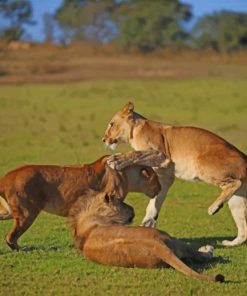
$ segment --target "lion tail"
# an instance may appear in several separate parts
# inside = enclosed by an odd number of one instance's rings
[[[155,247],[157,248],[157,252],[162,260],[167,263],[172,267],[184,274],[192,278],[202,280],[216,282],[224,282],[224,276],[220,274],[218,274],[215,276],[211,276],[205,275],[198,273],[189,267],[180,260],[167,246],[162,244],[159,244]]]

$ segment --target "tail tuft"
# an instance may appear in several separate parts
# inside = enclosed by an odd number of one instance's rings
[[[221,282],[221,283],[225,281],[225,279],[223,275],[219,274],[218,273],[215,277],[215,281],[217,282]]]

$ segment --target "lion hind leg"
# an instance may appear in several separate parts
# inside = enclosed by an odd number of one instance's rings
[[[237,237],[233,240],[232,241],[226,240],[222,242],[224,246],[234,246],[242,244],[247,241],[247,196],[234,195],[229,201],[228,204],[230,210],[233,217],[235,223],[237,227],[238,233]],[[246,186],[247,188],[247,183]]]
[[[13,250],[19,251],[21,249],[20,248],[17,242],[20,237],[32,224],[37,216],[38,216],[39,212],[32,212],[32,215],[27,217],[22,217],[14,218],[14,224],[12,228],[7,235],[5,239],[8,246]]]
[[[223,206],[223,204],[229,200],[240,187],[241,187],[242,183],[240,180],[236,179],[234,180],[228,181],[227,184],[220,186],[222,189],[222,191],[220,195],[208,209],[208,213],[209,215],[213,215],[219,211]]]
[[[20,206],[20,204],[17,206],[14,205],[14,202],[11,206],[13,214],[14,223],[13,226],[5,238],[7,245],[13,250],[17,250],[19,252],[20,248],[17,242],[20,237],[32,224],[42,209],[44,207],[40,206],[38,207],[33,205],[32,202],[29,202],[29,198],[26,198],[26,202],[24,207],[24,205]],[[12,201],[16,198],[20,198],[22,197],[12,196]],[[32,200],[31,197],[30,200]]]

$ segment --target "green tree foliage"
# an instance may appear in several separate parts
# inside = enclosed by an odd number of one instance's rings
[[[56,19],[63,32],[66,42],[73,40],[89,40],[102,42],[112,40],[118,41],[124,48],[136,48],[146,52],[165,47],[180,48],[184,46],[192,46],[199,49],[206,49],[210,48],[219,51],[230,51],[238,49],[246,48],[247,38],[247,14],[228,12],[225,11],[204,17],[197,22],[191,34],[187,33],[183,27],[183,22],[189,21],[192,15],[190,6],[178,0],[69,0],[64,0],[61,6],[56,13]]]
[[[5,18],[9,20],[10,24],[11,25],[6,28],[1,28],[2,30],[1,34],[2,38],[8,41],[17,40],[19,40],[24,33],[23,24],[31,24],[33,23],[31,19],[32,15],[32,6],[29,0],[0,0],[0,14]]]
[[[64,34],[65,41],[67,42],[71,40],[87,40],[100,41],[109,40],[114,35],[114,31],[115,27],[111,20],[111,16],[113,11],[116,4],[114,0],[103,0],[99,1],[95,0],[64,0],[62,6],[56,11],[55,18],[57,21]]]
[[[145,0],[133,0],[131,1],[123,1],[117,12],[117,23],[119,30],[119,34],[118,38],[121,43],[122,44],[127,47],[134,47],[142,50],[143,51],[150,51],[162,47],[170,46],[171,47],[179,47],[183,41],[184,42],[188,35],[183,29],[181,25],[181,21],[188,21],[191,16],[191,7],[176,0],[157,0],[153,1]]]
[[[108,0],[64,0],[62,6],[56,11],[56,18],[60,26],[66,34],[66,39],[73,39],[107,41],[116,38],[124,47],[132,47],[147,51],[166,46],[176,46],[188,36],[182,28],[181,21],[189,20],[191,16],[190,6],[183,4],[176,0],[157,0],[153,1],[147,0],[124,0],[120,1]]]
[[[207,15],[200,19],[192,30],[192,34],[194,38],[194,43],[196,48],[201,49],[206,49],[210,48],[220,52],[228,52],[239,49],[247,49],[247,14],[223,11],[212,15]]]
[[[1,38],[6,41],[9,42],[13,41],[20,40],[22,35],[24,34],[24,30],[19,26],[12,26],[4,29],[1,33]]]

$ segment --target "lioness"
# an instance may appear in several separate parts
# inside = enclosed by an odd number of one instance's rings
[[[154,199],[150,201],[146,211],[146,215],[142,224],[146,226],[155,226],[161,206],[169,188],[173,183],[175,176],[182,179],[191,181],[198,180],[219,186],[222,190],[221,194],[209,208],[208,211],[209,215],[216,213],[223,205],[227,201],[238,230],[238,236],[232,241],[224,240],[222,245],[229,246],[238,245],[244,243],[247,239],[247,156],[232,145],[213,133],[203,129],[194,127],[180,127],[168,125],[149,120],[134,111],[134,105],[130,102],[112,118],[104,134],[103,140],[110,148],[115,149],[117,145],[123,142],[128,142],[136,150],[154,149],[163,152],[167,158],[167,168],[156,169],[162,189],[159,194]]]
[[[83,203],[79,199],[72,209],[70,215],[73,233],[76,246],[86,258],[95,262],[103,264],[124,267],[139,267],[144,268],[167,267],[167,264],[191,278],[209,281],[216,281],[223,282],[224,278],[222,275],[210,276],[199,274],[183,263],[180,259],[193,259],[203,262],[209,262],[212,257],[213,248],[209,246],[201,248],[204,250],[196,251],[186,244],[170,236],[166,233],[153,228],[137,227],[130,227],[122,225],[130,222],[134,216],[133,209],[122,201],[114,197],[101,193],[92,198],[91,192],[83,198]]]
[[[11,249],[20,250],[17,241],[19,238],[31,225],[42,209],[50,213],[62,216],[68,216],[69,211],[74,202],[83,195],[84,191],[88,189],[92,189],[96,191],[115,192],[120,198],[124,199],[129,192],[141,192],[152,198],[160,191],[160,185],[156,174],[151,167],[137,165],[133,165],[126,167],[120,171],[116,171],[110,168],[106,162],[109,156],[104,156],[93,163],[80,166],[31,165],[24,166],[10,172],[0,179],[0,201],[2,205],[6,210],[1,213],[0,220],[8,218],[12,215],[14,219],[14,225],[6,237],[6,242]],[[150,156],[149,152],[148,157],[153,159],[154,161],[158,154]],[[9,215],[5,214],[8,210]]]

